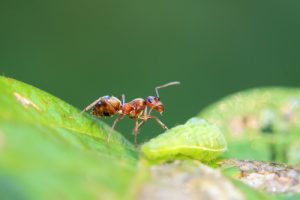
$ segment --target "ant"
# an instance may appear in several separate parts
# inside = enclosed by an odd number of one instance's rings
[[[163,129],[168,129],[166,125],[160,121],[160,119],[155,116],[151,115],[152,109],[157,110],[161,114],[163,113],[165,108],[163,103],[160,100],[159,94],[158,90],[170,86],[180,84],[177,80],[157,87],[155,88],[156,96],[149,96],[145,99],[137,98],[125,104],[125,94],[122,95],[122,102],[117,98],[113,96],[103,96],[99,98],[83,109],[82,113],[91,109],[92,109],[92,114],[96,116],[104,117],[109,116],[114,116],[115,114],[119,114],[118,118],[116,118],[112,125],[111,130],[108,136],[108,143],[111,137],[112,131],[115,127],[118,122],[120,121],[127,115],[128,117],[136,120],[134,130],[133,128],[133,133],[135,137],[135,144],[137,144],[137,135],[141,127],[144,123],[150,119],[154,119]],[[147,110],[147,107],[150,107],[149,113]]]

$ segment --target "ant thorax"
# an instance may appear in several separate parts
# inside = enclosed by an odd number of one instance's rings
[[[141,115],[145,108],[146,104],[145,100],[141,98],[136,98],[130,102],[123,105],[123,114],[129,116],[129,118],[139,118],[140,114]]]

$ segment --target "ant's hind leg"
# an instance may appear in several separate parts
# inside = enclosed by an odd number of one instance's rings
[[[84,112],[89,110],[93,107],[100,101],[101,101],[102,97],[99,98],[93,102],[81,111],[81,113],[85,113]]]
[[[111,138],[112,132],[114,129],[117,123],[123,119],[125,115],[119,115],[117,119],[116,118],[111,128],[110,129],[109,136],[108,134],[107,142],[109,142]]]

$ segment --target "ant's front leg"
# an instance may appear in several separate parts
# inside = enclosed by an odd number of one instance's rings
[[[144,116],[143,117],[139,117],[142,121],[140,122],[136,128],[138,131],[144,123],[150,119],[155,119],[156,122],[164,129],[168,129],[168,127],[155,116],[151,115],[150,114],[151,110],[152,112],[152,108],[148,114],[147,111],[147,107],[145,107],[144,114]]]
[[[157,123],[164,129],[168,129],[168,128],[164,123],[160,121],[160,119],[155,116],[149,115],[150,120],[151,118],[156,120]]]
[[[140,129],[143,124],[150,119],[154,119],[163,129],[168,129],[168,127],[155,116],[151,115],[147,115],[146,118],[144,117],[141,119],[144,120],[140,122],[138,126],[138,129]]]

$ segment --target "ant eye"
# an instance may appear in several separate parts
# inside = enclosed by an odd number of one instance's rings
[[[155,98],[156,97],[150,96],[148,97],[147,98],[147,102],[152,103],[154,102]]]

